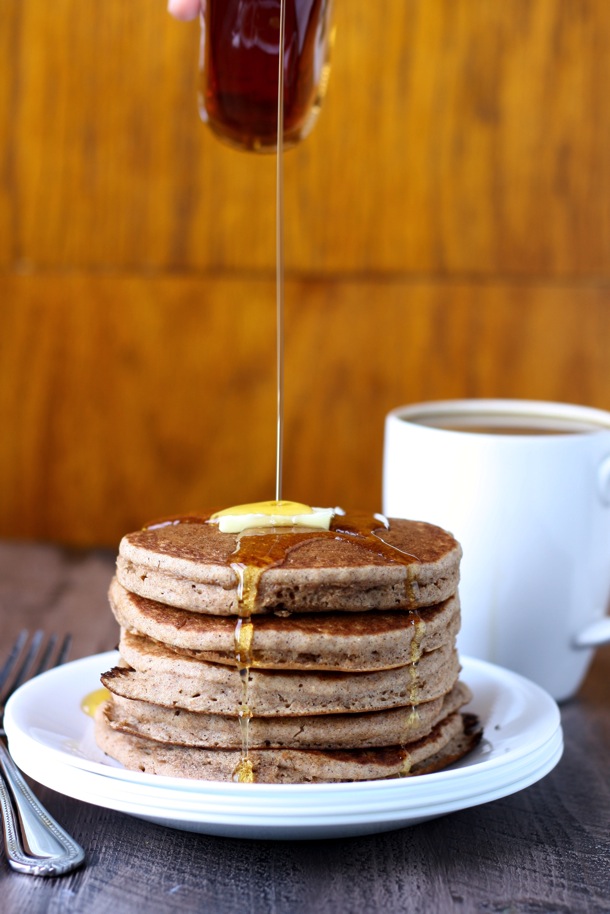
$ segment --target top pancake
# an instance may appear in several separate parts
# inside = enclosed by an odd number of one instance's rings
[[[247,555],[250,541],[259,555],[269,552],[275,559],[262,571],[249,613],[415,609],[441,602],[457,592],[461,547],[451,534],[432,524],[401,519],[390,519],[387,530],[381,520],[373,534],[345,535],[336,530],[309,532],[289,528],[238,535],[220,532],[216,524],[201,522],[172,522],[126,535],[120,543],[116,577],[130,592],[182,609],[218,615],[241,614],[236,564],[250,565]],[[349,526],[350,514],[333,521],[333,525]]]

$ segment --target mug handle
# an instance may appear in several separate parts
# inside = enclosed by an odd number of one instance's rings
[[[573,643],[576,648],[591,648],[600,646],[604,644],[610,643],[610,616],[606,616],[589,625],[576,636]]]

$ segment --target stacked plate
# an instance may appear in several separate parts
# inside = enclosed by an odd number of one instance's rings
[[[410,778],[343,784],[272,785],[211,782],[162,777],[126,770],[100,752],[93,739],[93,722],[81,709],[81,700],[99,687],[99,674],[117,664],[117,653],[111,652],[76,661],[42,675],[21,687],[7,704],[5,723],[11,753],[19,767],[36,781],[69,796],[170,827],[207,834],[262,839],[309,839],[370,834],[403,827],[512,794],[543,778],[558,762],[564,749],[558,706],[546,692],[518,675],[482,661],[462,658],[463,678],[476,696],[467,710],[477,714],[484,727],[484,740],[474,752],[452,767],[439,772]]]

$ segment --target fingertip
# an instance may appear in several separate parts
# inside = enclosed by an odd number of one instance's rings
[[[199,14],[201,6],[200,0],[168,0],[167,8],[169,13],[175,18],[180,20],[187,21],[195,19]]]

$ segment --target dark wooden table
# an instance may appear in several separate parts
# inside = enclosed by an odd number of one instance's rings
[[[50,914],[77,912],[92,914],[183,912],[287,914],[348,914],[352,912],[477,912],[481,914],[542,914],[546,912],[610,912],[610,648],[600,649],[578,698],[561,707],[566,746],[562,762],[543,781],[516,795],[413,827],[370,837],[304,842],[251,841],[202,836],[148,824],[128,816],[73,800],[35,784],[37,793],[52,813],[87,850],[86,866],[74,874],[53,880],[17,875],[0,859],[0,911],[4,914]],[[77,553],[43,545],[0,542],[0,662],[21,627],[74,633],[72,659],[115,647],[118,631],[105,601],[115,556],[102,552]]]

